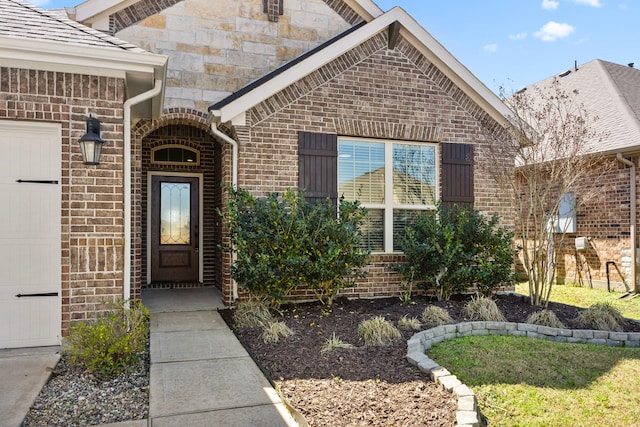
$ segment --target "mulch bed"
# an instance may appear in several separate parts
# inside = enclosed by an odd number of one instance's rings
[[[358,326],[364,320],[380,315],[395,323],[403,316],[419,317],[427,305],[432,304],[446,308],[453,319],[458,322],[466,321],[462,310],[469,297],[461,296],[448,301],[436,301],[423,297],[414,297],[412,304],[404,304],[397,298],[366,300],[337,299],[331,308],[315,303],[291,305],[282,307],[282,319],[296,334],[276,344],[264,344],[260,329],[235,327],[232,310],[221,310],[222,315],[252,356],[293,407],[303,415],[311,426],[455,426],[456,399],[434,383],[423,373],[406,361],[406,341],[417,331],[403,330],[403,340],[389,347],[365,347],[362,339],[358,334]],[[523,296],[515,295],[501,295],[494,298],[506,319],[511,322],[524,322],[531,313],[540,309],[530,305]],[[550,302],[549,307],[568,328],[581,328],[574,320],[581,308]],[[334,335],[356,347],[351,349],[338,349],[328,352],[321,352],[323,344]],[[630,322],[624,325],[626,331],[640,331],[638,324]]]

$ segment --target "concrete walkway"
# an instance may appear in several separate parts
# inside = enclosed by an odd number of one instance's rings
[[[41,390],[48,380],[59,359],[59,346],[46,347],[8,349],[0,350],[0,427],[19,427]]]
[[[198,289],[143,290],[142,302],[151,312],[150,425],[156,427],[179,426],[297,426],[280,398],[216,310],[222,307],[221,297],[216,288],[196,288]]]

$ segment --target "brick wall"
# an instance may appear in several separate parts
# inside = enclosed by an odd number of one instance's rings
[[[626,168],[612,156],[591,173],[575,191],[579,202],[576,217],[577,233],[568,233],[559,249],[557,276],[559,283],[579,283],[604,289],[607,285],[606,262],[614,262],[620,272],[611,264],[609,280],[613,289],[625,290],[623,279],[631,286],[631,268],[632,258],[630,246],[630,168]],[[575,250],[575,237],[586,237],[590,240],[587,250]],[[630,159],[637,164],[639,160],[635,157]]]
[[[264,10],[263,0],[230,0],[205,2],[194,0],[184,0],[172,6],[174,0],[152,1],[143,0],[118,13],[112,21],[117,24],[115,36],[152,52],[170,56],[167,75],[165,98],[167,108],[184,108],[206,111],[209,106],[256,79],[350,27],[348,20],[353,21],[357,15],[348,7],[333,1],[331,7],[321,0],[289,0],[284,3],[284,9],[276,22],[271,22]],[[339,8],[337,13],[332,7]],[[160,7],[167,7],[159,12]]]
[[[31,120],[57,122],[62,125],[62,144],[61,187],[62,197],[61,252],[62,328],[64,334],[72,320],[84,320],[94,317],[104,301],[113,301],[122,297],[123,278],[122,274],[124,237],[123,230],[123,123],[124,81],[121,79],[0,67],[0,119]],[[86,120],[91,113],[101,121],[101,136],[105,142],[100,166],[83,165],[78,140],[86,131]]]
[[[297,131],[333,133],[360,137],[474,144],[476,166],[476,207],[484,212],[505,215],[508,223],[513,223],[508,203],[501,197],[494,181],[477,173],[488,166],[489,157],[482,141],[486,132],[481,126],[487,119],[484,112],[458,89],[434,66],[427,61],[403,39],[394,50],[388,50],[386,34],[380,34],[255,107],[249,112],[250,132],[239,139],[240,150],[239,185],[259,195],[274,191],[278,192],[298,186]],[[368,276],[355,287],[344,290],[342,294],[354,297],[371,297],[400,294],[402,288],[399,275],[390,268],[402,259],[399,255],[380,254],[371,256]],[[301,298],[309,295],[300,293]]]

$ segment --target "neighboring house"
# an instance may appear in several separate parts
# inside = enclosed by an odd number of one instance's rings
[[[592,128],[598,136],[597,140],[587,142],[587,152],[603,156],[602,168],[590,172],[575,191],[575,197],[580,199],[585,190],[598,192],[594,197],[587,198],[575,211],[570,208],[573,202],[564,203],[568,208],[565,213],[572,224],[571,232],[566,234],[563,246],[558,248],[557,277],[559,283],[578,283],[583,285],[622,290],[637,290],[637,273],[632,248],[637,248],[637,232],[638,216],[636,210],[638,195],[636,170],[640,153],[640,71],[631,64],[622,65],[600,60],[594,60],[527,87],[544,89],[556,81],[564,92],[575,95],[575,102],[581,104],[591,117],[596,119]],[[598,138],[605,134],[603,141]]]
[[[504,216],[506,225],[512,223],[510,208],[486,172],[490,159],[483,141],[488,130],[499,129],[508,111],[496,96],[400,7],[384,12],[369,0],[235,0],[208,2],[194,0],[88,1],[65,11],[70,18],[93,28],[89,29],[15,0],[0,0],[0,36],[1,50],[0,123],[5,167],[20,161],[39,169],[46,158],[51,161],[51,180],[59,180],[48,200],[36,197],[44,205],[33,211],[20,200],[26,185],[13,183],[15,218],[35,218],[22,227],[40,239],[41,219],[52,220],[47,232],[53,244],[48,260],[35,250],[9,259],[0,257],[2,271],[49,268],[52,281],[42,293],[61,293],[48,302],[52,311],[61,307],[62,322],[39,320],[53,339],[68,328],[70,321],[92,317],[103,299],[138,297],[144,288],[217,286],[226,304],[233,304],[239,292],[230,277],[231,255],[219,248],[229,239],[216,210],[225,206],[225,185],[239,186],[259,195],[302,186],[310,199],[354,197],[353,183],[357,183],[357,195],[370,212],[372,254],[367,277],[341,294],[350,297],[398,296],[402,289],[401,278],[391,267],[403,258],[394,245],[394,233],[417,212],[434,208],[435,202],[472,204],[482,212]],[[101,121],[104,149],[100,165],[83,165],[79,144],[89,113]],[[7,314],[3,307],[19,303],[12,296],[23,291],[8,287],[14,280],[4,273],[0,278],[2,314],[0,347],[24,344],[6,337],[16,324],[36,315]],[[35,135],[44,127],[50,154],[23,144],[24,136]],[[137,94],[155,87],[150,99],[127,110]],[[17,252],[12,238],[0,237],[3,254]],[[144,48],[148,54],[110,36]],[[33,282],[26,272],[23,282]],[[12,174],[7,181],[23,178]]]

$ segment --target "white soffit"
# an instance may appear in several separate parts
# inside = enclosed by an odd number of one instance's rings
[[[251,108],[289,86],[295,81],[301,79],[346,53],[382,31],[386,31],[391,24],[397,21],[402,25],[401,34],[471,98],[476,102],[500,123],[505,123],[505,117],[511,113],[500,99],[481,82],[406,12],[401,7],[395,7],[319,52],[304,60],[240,97],[230,102],[219,109],[211,111],[212,115],[220,122],[226,122],[235,119]]]

